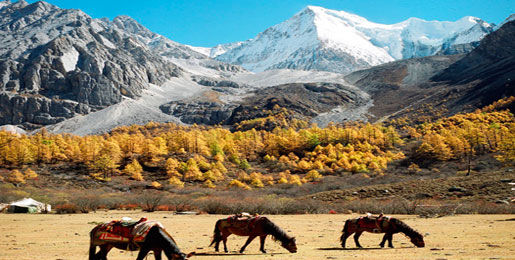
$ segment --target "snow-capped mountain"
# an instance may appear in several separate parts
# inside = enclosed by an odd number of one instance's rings
[[[475,43],[493,30],[493,26],[477,18],[468,16],[454,22],[442,21],[426,21],[415,17],[396,24],[388,25],[371,22],[362,17],[342,11],[337,11],[313,6],[309,6],[288,20],[284,22],[269,28],[252,39],[233,45],[216,46],[216,52],[210,52],[214,57],[218,52],[217,60],[240,65],[249,70],[258,72],[271,69],[284,68],[307,70],[320,70],[344,73],[396,60],[433,55],[439,52],[443,52],[457,45],[465,45]],[[472,48],[458,48],[455,52],[461,50],[468,51]]]

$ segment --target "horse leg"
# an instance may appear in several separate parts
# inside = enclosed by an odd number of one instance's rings
[[[385,233],[385,234],[382,239],[382,240],[379,245],[381,248],[384,248],[384,245],[387,239],[388,235],[388,233]]]
[[[100,250],[96,255],[96,259],[103,260],[107,260],[107,255],[112,248],[112,246],[108,245],[102,245],[101,247],[100,245]]]
[[[227,237],[230,235],[223,235],[222,239],[224,247],[224,252],[227,253],[228,253],[227,242]]]
[[[150,248],[146,247],[142,247],[139,252],[136,260],[144,260],[144,259],[149,252],[150,250]]]
[[[215,251],[218,252],[219,252],[219,248],[220,240],[217,240],[215,243]]]
[[[264,248],[265,241],[266,239],[266,235],[262,236],[260,236],[260,250],[262,253],[266,253],[265,249]]]
[[[343,232],[340,238],[341,244],[342,247],[345,248],[347,238],[351,235],[352,235],[353,232],[349,232],[345,231],[346,232]]]
[[[392,241],[393,239],[393,233],[389,233],[386,235],[384,235],[389,237],[387,237],[388,241],[388,245],[390,248],[394,248]]]
[[[162,250],[160,249],[155,249],[153,250],[154,254],[155,260],[162,260]]]
[[[359,242],[359,238],[363,232],[364,231],[357,231],[354,236],[354,240],[356,245],[356,247],[361,248],[362,248],[362,247]]]
[[[249,237],[244,245],[241,247],[240,252],[241,253],[243,253],[246,248],[256,237],[257,236],[249,236]]]

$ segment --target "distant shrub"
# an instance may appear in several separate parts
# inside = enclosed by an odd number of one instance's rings
[[[71,199],[72,204],[82,213],[88,213],[91,211],[96,211],[100,205],[101,201],[99,196],[95,195],[87,194],[89,195],[81,195],[77,197]]]
[[[156,210],[156,209],[160,204],[164,197],[162,193],[161,192],[153,191],[149,191],[141,194],[137,197],[137,199],[142,208],[143,211],[152,212]]]
[[[75,205],[71,203],[65,203],[67,204],[63,204],[57,205],[54,207],[54,209],[57,214],[74,214],[79,212],[79,208]]]
[[[250,190],[251,188],[246,184],[238,180],[233,180],[227,185],[230,187],[234,187],[241,188],[246,190]]]

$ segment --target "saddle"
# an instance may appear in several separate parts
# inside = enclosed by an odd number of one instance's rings
[[[364,228],[370,229],[375,233],[381,233],[384,228],[388,225],[389,217],[382,214],[376,217],[369,213],[368,212],[367,216],[357,218],[357,225]]]
[[[157,225],[163,227],[159,222],[154,221],[150,221],[145,218],[141,218],[140,220],[136,221],[130,221],[127,219],[118,220],[114,220],[110,222],[102,224],[98,230],[99,234],[99,239],[102,240],[112,242],[128,243],[128,250],[137,250],[138,246],[137,243],[144,242],[146,236],[152,227]]]
[[[243,212],[245,213],[242,213],[236,214],[227,218],[227,222],[231,225],[240,228],[245,228],[249,230],[251,230],[255,228],[256,223],[261,217],[257,215],[253,216],[248,213]]]

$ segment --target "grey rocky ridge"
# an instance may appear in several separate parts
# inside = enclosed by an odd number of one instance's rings
[[[93,19],[79,10],[65,10],[44,2],[28,3],[22,0],[15,3],[3,2],[0,12],[0,87],[0,124],[22,124],[29,129],[58,122],[76,115],[88,113],[120,102],[123,97],[137,97],[149,83],[162,84],[166,79],[180,75],[181,69],[153,52],[146,46],[127,33],[113,26],[110,21]]]

